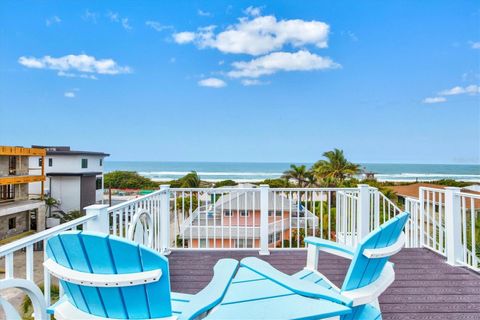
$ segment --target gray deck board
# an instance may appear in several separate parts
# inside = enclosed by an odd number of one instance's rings
[[[419,319],[423,320],[436,319],[473,319],[480,320],[480,275],[464,268],[450,266],[444,262],[444,258],[426,249],[404,249],[391,259],[395,264],[396,280],[379,299],[384,319],[396,320]],[[239,260],[248,256],[256,256],[267,261],[283,272],[291,274],[300,270],[305,266],[306,252],[298,250],[290,250],[272,251],[270,256],[259,256],[257,251],[190,251],[174,251],[169,255],[171,283],[173,291],[188,293],[195,293],[202,289],[210,280],[213,274],[213,266],[219,259],[228,257]],[[325,253],[320,255],[319,270],[338,286],[341,285],[350,261]]]

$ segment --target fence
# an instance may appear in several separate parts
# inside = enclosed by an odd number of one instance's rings
[[[269,188],[266,184],[256,188],[170,188],[166,186],[150,194],[110,207],[99,205],[87,207],[87,215],[80,218],[0,247],[0,255],[5,265],[5,278],[0,281],[0,290],[15,287],[27,291],[40,313],[51,302],[50,291],[52,281],[48,272],[43,271],[41,279],[35,277],[35,269],[43,268],[39,263],[43,262],[46,241],[61,232],[78,229],[108,233],[144,244],[164,254],[168,254],[172,250],[258,250],[262,255],[278,249],[301,249],[305,247],[304,237],[313,236],[343,243],[353,247],[370,231],[401,212],[397,205],[376,189],[364,184],[354,188]],[[425,247],[445,256],[449,264],[465,266],[479,272],[480,234],[480,196],[462,192],[457,188],[435,189],[421,187],[418,199],[406,198],[404,209],[412,214],[406,226],[406,247],[413,248]],[[45,295],[39,290],[35,283],[44,283]],[[0,300],[4,306],[9,303],[5,300]]]

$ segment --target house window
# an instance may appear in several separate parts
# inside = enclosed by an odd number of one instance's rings
[[[43,158],[39,158],[38,161],[38,166],[41,167],[43,162]]]
[[[268,216],[273,216],[273,215],[275,211],[275,215],[278,217],[281,217],[282,215],[282,211],[278,211],[270,210],[268,212]]]
[[[81,162],[81,168],[88,168],[88,159],[82,159]]]
[[[231,210],[224,210],[224,216],[231,217],[233,215]]]
[[[14,218],[9,218],[8,220],[8,224],[9,230],[17,228],[16,227],[16,217],[12,217]]]
[[[0,201],[3,200],[10,200],[15,198],[15,186],[13,185],[4,185],[0,186]]]
[[[53,160],[54,159],[50,158],[48,160],[48,166],[51,167],[53,166]]]
[[[103,166],[103,159],[99,159],[99,166]]]
[[[248,211],[244,210],[243,210],[238,211],[240,212],[240,216],[244,217],[248,217]]]
[[[102,179],[103,178],[99,177],[97,178],[96,179],[96,190],[98,190],[102,189]]]
[[[253,248],[253,239],[237,239],[239,240],[235,240],[235,242],[236,246],[234,247],[241,248]]]

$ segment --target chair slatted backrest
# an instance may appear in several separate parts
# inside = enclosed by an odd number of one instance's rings
[[[171,307],[168,260],[157,253],[141,245],[113,236],[97,233],[72,231],[60,234],[48,240],[47,249],[47,256],[64,267],[83,272],[99,274],[114,274],[133,273],[161,269],[162,275],[158,281],[147,284],[124,287],[95,287],[79,285],[60,280],[69,302],[84,312],[102,317],[125,319],[142,319],[166,317],[171,316],[172,312]]]
[[[343,284],[342,291],[357,289],[368,285],[377,280],[389,258],[390,257],[376,258],[368,258],[363,255],[363,251],[366,249],[378,249],[387,247],[395,243],[398,239],[409,217],[409,213],[403,212],[383,224],[368,235],[361,241],[356,250]]]

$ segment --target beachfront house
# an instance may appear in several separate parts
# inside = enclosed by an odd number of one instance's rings
[[[177,240],[185,246],[196,248],[250,248],[259,246],[261,217],[260,208],[261,195],[257,192],[253,192],[245,190],[255,186],[243,184],[233,188],[225,188],[225,194],[221,190],[208,199],[203,199],[207,204],[196,208],[179,226],[179,235]],[[297,241],[299,235],[307,229],[311,230],[318,229],[319,223],[319,218],[302,204],[302,200],[294,195],[288,197],[273,191],[268,191],[268,239],[269,247],[278,247],[283,243],[289,246],[291,241]]]
[[[32,146],[46,151],[45,159],[38,157],[31,157],[29,161],[29,167],[34,171],[43,166],[46,174],[45,193],[59,202],[52,210],[50,214],[56,212],[62,214],[78,210],[84,211],[85,206],[103,202],[104,185],[103,180],[104,160],[109,154],[101,152],[71,150],[69,146]],[[37,183],[31,185],[34,192],[40,193],[41,186]]]

